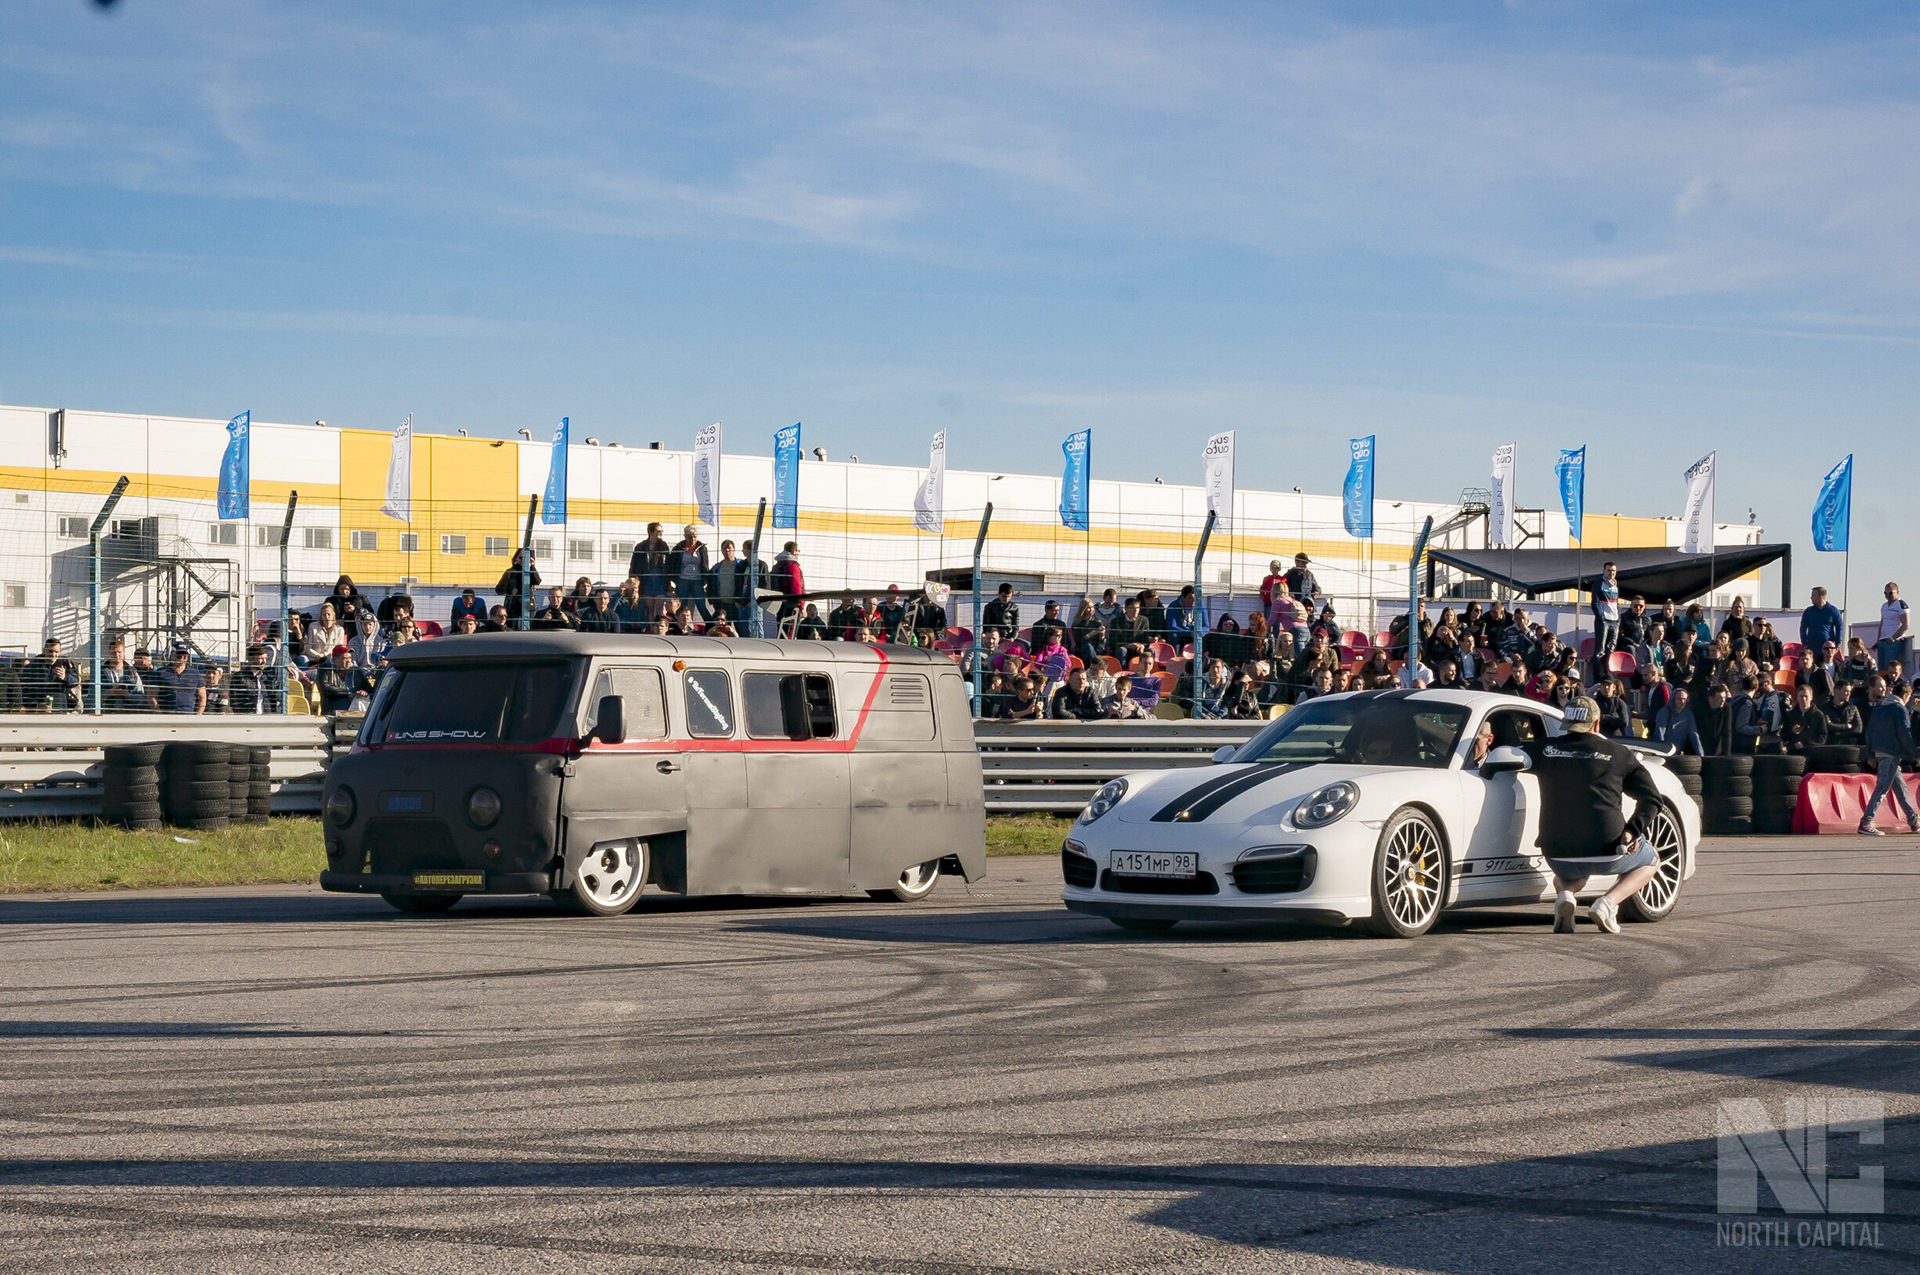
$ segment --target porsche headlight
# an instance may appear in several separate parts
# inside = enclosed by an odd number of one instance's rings
[[[1343,817],[1353,809],[1360,795],[1357,785],[1349,781],[1340,781],[1309,794],[1296,809],[1293,820],[1299,828],[1318,828],[1332,823]]]
[[[1089,823],[1099,818],[1113,808],[1126,794],[1128,787],[1126,779],[1115,779],[1102,786],[1094,795],[1080,815],[1077,822],[1081,824]]]

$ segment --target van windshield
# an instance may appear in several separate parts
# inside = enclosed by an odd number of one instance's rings
[[[360,738],[366,743],[484,742],[531,743],[547,740],[559,733],[562,714],[571,701],[575,670],[569,663],[462,663],[389,670],[381,681]]]

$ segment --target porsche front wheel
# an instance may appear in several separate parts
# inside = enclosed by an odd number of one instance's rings
[[[1446,894],[1447,861],[1443,842],[1430,817],[1415,809],[1402,809],[1391,818],[1381,832],[1376,848],[1371,883],[1372,909],[1367,923],[1370,933],[1382,937],[1413,938],[1425,933],[1437,918]]]

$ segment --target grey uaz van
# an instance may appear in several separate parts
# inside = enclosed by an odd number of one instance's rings
[[[468,894],[549,894],[583,912],[614,916],[631,908],[646,886],[683,895],[864,892],[909,902],[930,894],[943,871],[974,880],[985,872],[983,785],[965,685],[951,659],[913,647],[840,642],[540,632],[455,636],[397,648],[352,749],[329,767],[323,798],[328,890],[378,893],[404,911],[443,911]]]

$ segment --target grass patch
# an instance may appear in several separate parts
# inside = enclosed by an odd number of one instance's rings
[[[265,825],[243,825],[210,832],[179,830],[132,832],[82,821],[0,821],[0,893],[57,892],[172,887],[316,882],[325,862],[319,819],[312,817],[276,817]],[[1071,823],[1068,817],[1041,815],[989,815],[985,829],[989,855],[1054,854]]]
[[[317,817],[278,817],[263,825],[241,825],[215,831],[165,830],[158,832],[129,831],[80,820],[0,822],[0,893],[70,891],[301,882],[314,883],[324,865],[324,849]]]

